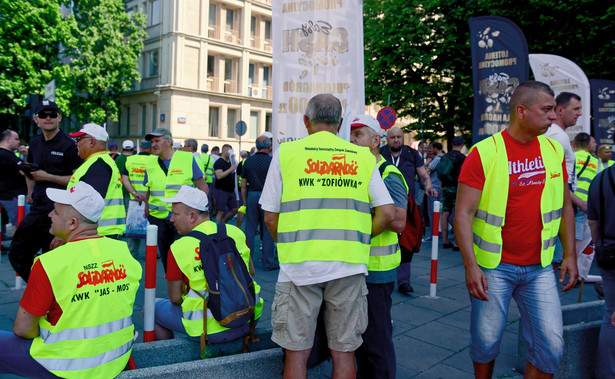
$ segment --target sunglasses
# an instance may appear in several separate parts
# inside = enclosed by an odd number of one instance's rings
[[[58,114],[56,111],[52,111],[50,112],[39,112],[37,116],[41,119],[45,119],[48,117],[52,118],[53,119],[57,118]]]
[[[87,136],[80,136],[82,137],[77,137],[73,139],[77,142],[77,143],[82,140],[85,139],[90,139],[93,137]]]

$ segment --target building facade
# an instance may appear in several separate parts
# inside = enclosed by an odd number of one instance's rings
[[[254,140],[265,131],[271,131],[272,114],[271,89],[272,81],[271,0],[130,0],[125,3],[128,12],[141,12],[147,15],[147,35],[139,63],[142,80],[122,96],[119,121],[108,127],[113,140],[138,139],[159,126],[170,129],[176,142],[183,142],[187,138],[193,138],[212,147],[230,143],[236,151],[240,151],[240,138],[234,130],[239,120],[246,123],[247,131],[241,138],[241,150],[249,150],[254,144]]]

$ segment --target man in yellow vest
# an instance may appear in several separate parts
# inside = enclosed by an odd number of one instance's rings
[[[316,322],[323,299],[326,304],[324,315],[329,347],[333,360],[333,377],[355,377],[354,351],[362,344],[361,335],[367,327],[367,288],[365,284],[366,266],[369,260],[371,236],[380,234],[394,219],[395,208],[376,166],[376,158],[366,149],[352,144],[336,136],[341,122],[342,107],[339,99],[329,94],[321,94],[313,97],[308,103],[303,120],[309,136],[299,140],[282,144],[273,157],[259,203],[265,211],[265,221],[273,238],[278,244],[280,271],[272,310],[273,341],[286,349],[284,377],[305,377],[307,361],[313,344]]]
[[[368,323],[366,331],[362,335],[363,343],[356,352],[358,375],[363,378],[396,378],[396,366],[395,351],[392,336],[392,323],[391,318],[392,294],[396,278],[396,268],[400,265],[401,255],[397,233],[401,233],[405,227],[408,201],[408,189],[402,174],[394,165],[386,161],[379,153],[382,129],[377,120],[369,115],[360,115],[352,120],[350,142],[359,146],[367,146],[375,157],[385,185],[394,202],[396,210],[395,218],[381,234],[372,237],[370,249],[370,257],[367,265],[368,273],[366,280],[368,291]]]
[[[115,162],[106,150],[108,134],[104,128],[96,124],[84,124],[80,131],[70,134],[76,140],[79,156],[85,161],[73,174],[66,188],[70,188],[80,181],[86,182],[96,189],[105,200],[105,208],[98,223],[100,235],[116,238],[124,233],[126,228],[126,212],[124,204],[123,189],[120,172]]]
[[[184,236],[172,244],[168,258],[168,270],[166,274],[169,299],[160,299],[156,301],[155,322],[155,339],[160,340],[174,338],[174,332],[180,332],[188,335],[193,339],[198,340],[204,331],[203,319],[204,315],[204,300],[209,288],[204,272],[199,253],[200,240],[191,236]],[[185,235],[194,230],[210,235],[217,232],[217,224],[209,220],[207,195],[199,189],[183,186],[175,196],[164,201],[172,204],[172,221],[180,234]],[[250,330],[249,323],[244,327],[232,329],[224,327],[207,311],[207,337],[210,343],[226,342],[246,336]],[[252,276],[254,272],[249,249],[246,244],[245,236],[241,230],[231,225],[226,225],[226,234],[234,240],[236,247]],[[255,283],[257,298],[255,309],[255,320],[261,317],[263,302],[259,295],[260,287]]]
[[[134,333],[132,319],[133,307],[142,272],[141,266],[130,254],[125,242],[102,237],[97,232],[97,222],[102,216],[105,201],[94,188],[85,182],[79,182],[67,190],[48,188],[46,194],[56,204],[49,215],[53,224],[49,232],[68,243],[42,255],[35,260],[28,285],[24,293],[14,322],[13,333],[0,331],[0,371],[4,374],[14,374],[29,377],[51,377],[55,375],[68,378],[101,377],[115,377],[124,369],[130,356]]]
[[[177,232],[171,221],[171,205],[163,202],[161,198],[172,198],[183,184],[196,187],[207,194],[209,190],[203,173],[195,158],[190,152],[174,150],[171,132],[164,128],[157,128],[145,136],[145,141],[151,141],[153,154],[157,156],[157,160],[147,166],[143,184],[148,188],[146,212],[150,223],[158,226],[158,247],[165,273],[167,268],[167,258],[169,247],[178,236]]]
[[[591,236],[587,219],[587,202],[589,187],[597,173],[599,161],[592,154],[596,147],[596,142],[589,134],[582,132],[575,136],[573,145],[575,152],[576,189],[574,193],[582,201],[582,206],[576,209],[575,220],[575,224],[576,254],[579,255],[591,240]],[[586,277],[587,273],[582,273],[582,277]]]
[[[578,276],[574,246],[574,218],[567,183],[567,174],[562,146],[554,140],[541,136],[555,119],[555,100],[551,88],[544,83],[529,81],[519,85],[515,90],[510,101],[510,124],[505,130],[485,139],[474,146],[465,160],[460,175],[454,226],[466,273],[466,282],[472,306],[470,333],[470,353],[477,378],[491,378],[506,322],[510,298],[514,298],[519,308],[525,336],[529,344],[525,377],[550,377],[558,370],[564,347],[562,314],[556,279],[551,266],[556,236],[560,236],[565,254],[560,269],[559,281],[563,283],[568,273],[569,279],[561,289],[566,292],[575,286]]]

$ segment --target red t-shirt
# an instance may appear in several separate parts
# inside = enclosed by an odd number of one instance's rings
[[[167,259],[167,272],[165,276],[165,279],[174,281],[181,280],[188,284],[189,282],[187,277],[183,273],[180,269],[175,259],[171,249],[169,249]]]
[[[505,223],[502,229],[502,238],[503,242],[501,262],[518,265],[531,265],[541,263],[541,253],[542,243],[541,238],[542,224],[540,208],[540,201],[545,181],[545,171],[540,152],[540,144],[537,138],[529,143],[523,143],[513,139],[506,130],[502,134],[506,147],[509,164],[509,191],[505,216]],[[465,159],[458,181],[471,187],[482,190],[485,182],[485,177],[478,149],[474,149]],[[568,180],[564,159],[562,160],[563,180],[566,184]]]
[[[24,294],[20,302],[20,306],[24,308],[30,314],[41,317],[47,315],[47,320],[51,325],[55,325],[61,316],[63,311],[57,302],[54,295],[50,281],[41,263],[38,259],[33,266],[29,278]],[[83,239],[79,239],[71,242],[79,241]],[[103,238],[99,236],[94,238]]]

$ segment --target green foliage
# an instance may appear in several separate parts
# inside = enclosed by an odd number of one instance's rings
[[[91,121],[101,123],[108,119],[117,120],[119,94],[129,89],[134,82],[140,80],[138,69],[138,58],[143,46],[145,35],[145,15],[138,13],[128,14],[124,9],[124,0],[75,0],[72,14],[66,17],[61,14],[58,0],[12,0],[0,2],[0,46],[6,54],[0,57],[0,84],[5,91],[0,96],[0,110],[14,113],[23,111],[25,97],[31,93],[44,93],[45,84],[52,79],[56,79],[56,101],[65,114],[75,116],[79,122]]]
[[[423,117],[426,136],[443,135],[450,141],[457,127],[465,134],[471,133],[473,101],[471,57],[468,22],[470,18],[487,15],[496,15],[509,18],[521,28],[527,40],[530,53],[542,53],[559,55],[572,60],[581,67],[589,78],[614,79],[612,67],[615,63],[615,25],[612,21],[615,14],[615,5],[596,0],[569,1],[549,0],[521,0],[514,2],[506,0],[423,0],[364,0],[364,20],[366,101],[386,104],[388,95],[391,95],[391,105],[400,115],[419,120],[421,99],[423,104]],[[421,125],[417,122],[408,126],[409,130],[419,130]]]

